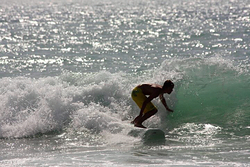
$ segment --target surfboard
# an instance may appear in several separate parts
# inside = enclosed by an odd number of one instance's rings
[[[130,130],[128,134],[129,135],[135,137],[142,137],[146,130],[146,129],[139,128],[135,128],[131,130]]]
[[[142,140],[144,144],[149,145],[154,145],[165,144],[165,134],[162,130],[157,128],[151,129],[150,129],[137,128],[133,129],[127,134],[134,137],[141,137]]]
[[[145,130],[147,131],[143,134],[142,139],[144,143],[144,144],[153,145],[158,144],[156,145],[161,144],[165,144],[165,134],[162,130],[155,128],[157,129],[151,129]]]

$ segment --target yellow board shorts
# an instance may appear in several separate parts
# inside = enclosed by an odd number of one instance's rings
[[[144,102],[147,98],[142,92],[141,88],[137,87],[135,87],[132,92],[131,97],[132,95],[132,98],[138,106],[141,109]],[[157,108],[152,104],[154,103],[150,102],[149,102],[145,108],[143,112],[143,114],[144,114]]]

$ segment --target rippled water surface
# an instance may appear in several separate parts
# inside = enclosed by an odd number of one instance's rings
[[[1,8],[0,28],[1,76],[24,75],[30,76],[51,75],[57,75],[66,70],[78,72],[84,72],[104,70],[115,71],[119,71],[123,70],[130,72],[152,68],[157,68],[161,62],[167,58],[176,57],[188,57],[192,56],[205,57],[212,56],[216,54],[237,59],[244,58],[249,55],[249,3],[246,1],[182,1],[125,1],[87,2],[83,1],[69,2],[59,2],[61,1],[47,2],[31,1],[30,4],[26,2],[16,2],[3,4]]]

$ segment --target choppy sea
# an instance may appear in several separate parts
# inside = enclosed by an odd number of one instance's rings
[[[0,7],[0,166],[142,166],[250,166],[250,4],[250,0],[125,0],[51,0],[1,0]],[[148,83],[162,84],[168,78],[176,84],[173,93],[165,96],[169,107],[175,111],[169,114],[157,99],[153,101],[159,110],[157,114],[146,121],[144,125],[150,128],[159,128],[165,132],[165,143],[155,143],[145,144],[140,135],[128,135],[134,127],[128,123],[139,113],[139,109],[130,97],[131,91],[137,84]]]

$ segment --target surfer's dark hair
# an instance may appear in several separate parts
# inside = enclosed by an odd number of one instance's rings
[[[173,88],[174,87],[174,83],[172,81],[168,80],[167,79],[164,83],[163,87],[161,88],[163,89],[167,89],[165,88],[172,87]]]

